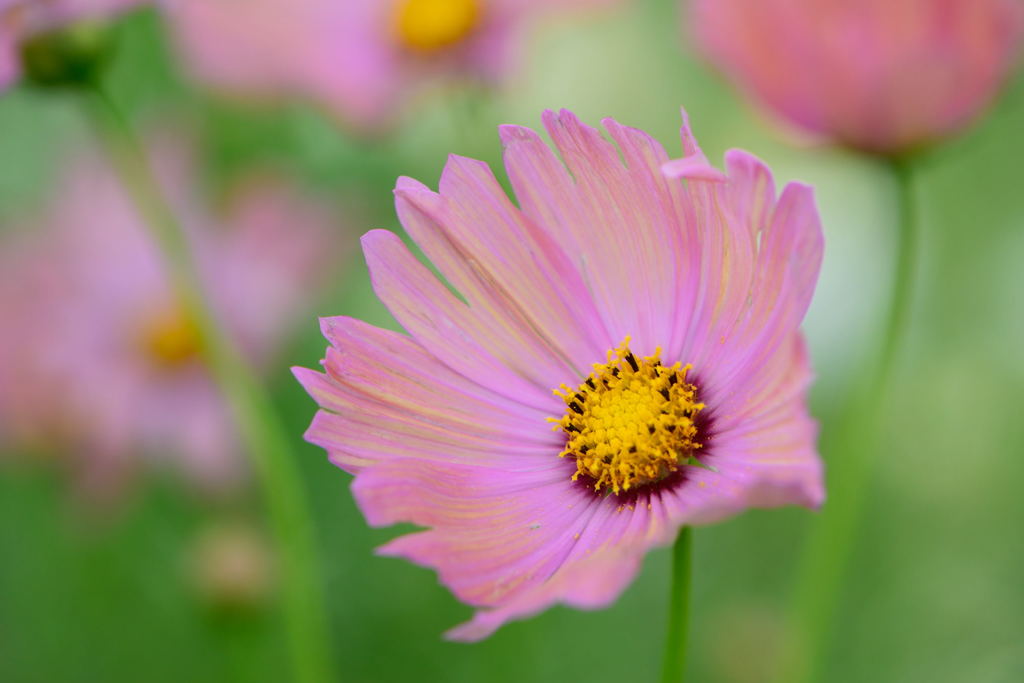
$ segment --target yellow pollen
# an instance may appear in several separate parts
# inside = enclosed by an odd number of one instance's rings
[[[481,12],[480,0],[398,0],[395,15],[395,29],[399,42],[409,49],[424,53],[432,53],[454,45],[465,39],[479,24]]]
[[[140,336],[140,344],[143,351],[156,365],[163,367],[177,367],[197,358],[202,348],[200,332],[191,318],[178,308],[171,308],[148,320],[143,326]]]
[[[577,468],[572,480],[583,477],[594,482],[595,490],[609,490],[618,493],[661,481],[687,463],[701,447],[695,418],[705,405],[697,401],[697,388],[685,379],[692,366],[663,366],[660,360],[660,348],[651,356],[639,359],[629,349],[629,336],[617,349],[608,351],[605,364],[594,364],[592,373],[575,389],[563,384],[555,393],[565,401],[567,409],[562,419],[548,418],[569,437],[560,457],[574,458]]]

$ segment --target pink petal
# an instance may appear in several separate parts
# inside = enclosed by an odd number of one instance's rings
[[[737,387],[756,385],[760,370],[798,329],[810,300],[820,267],[823,239],[811,189],[797,184],[788,185],[776,203],[770,171],[760,161],[744,152],[732,151],[727,155],[728,182],[708,187],[696,195],[697,207],[714,205],[720,209],[706,212],[698,219],[706,234],[702,240],[702,261],[698,296],[693,300],[692,314],[677,335],[682,344],[671,358],[693,364],[705,401],[728,401],[737,394]]]
[[[715,373],[708,375],[708,385],[727,394],[725,387],[736,382],[750,381],[745,375],[754,375],[797,330],[807,310],[819,272],[823,247],[823,239],[811,188],[791,182],[784,190],[772,215],[772,221],[761,237],[756,270],[757,276],[751,287],[749,304],[727,343],[727,349],[715,364]]]
[[[463,600],[476,605],[497,605],[545,580],[559,567],[576,542],[575,535],[585,532],[601,501],[570,480],[571,464],[556,457],[524,463],[502,470],[450,463],[436,464],[419,460],[396,460],[361,472],[352,486],[354,495],[371,523],[380,525],[404,521],[435,528],[398,538],[380,550],[384,554],[399,555],[438,570],[442,582]]]
[[[705,157],[701,155],[693,155],[668,161],[661,165],[661,169],[665,176],[672,179],[700,180],[714,182],[723,182],[727,179],[724,173],[710,165]]]
[[[17,57],[14,37],[6,32],[0,32],[0,91],[14,84],[20,74],[20,65]]]
[[[346,318],[324,319],[325,333],[339,349],[327,349],[326,375],[296,367],[296,377],[322,408],[306,434],[307,439],[326,448],[335,464],[353,471],[387,459],[417,457],[445,462],[493,463],[498,455],[549,456],[561,449],[559,437],[550,428],[545,413],[507,400],[468,380],[442,364],[411,339]]]
[[[714,415],[714,434],[707,444],[703,462],[716,468],[715,482],[728,481],[740,510],[744,504],[768,507],[794,503],[817,508],[824,499],[821,461],[816,450],[817,426],[807,413],[807,392],[812,377],[805,346],[801,337],[797,334],[780,351],[761,373],[727,400],[719,403]]]
[[[440,194],[444,201],[444,213],[435,214],[443,234],[427,236],[421,233],[420,245],[443,274],[469,301],[471,308],[507,312],[500,317],[494,316],[493,322],[507,328],[523,327],[522,337],[527,343],[537,336],[547,354],[561,358],[566,366],[574,371],[573,378],[590,370],[589,363],[581,363],[573,359],[599,357],[607,350],[607,332],[603,329],[589,293],[578,272],[555,241],[514,206],[496,180],[486,164],[453,155],[446,165],[440,181]],[[485,221],[489,223],[487,231],[478,228]]]
[[[334,348],[328,350],[328,358],[324,363],[331,378],[372,401],[395,400],[399,407],[407,411],[415,410],[431,420],[451,418],[454,413],[461,413],[463,422],[483,428],[489,425],[499,425],[518,432],[525,438],[530,437],[525,432],[545,422],[549,413],[508,401],[446,367],[408,336],[382,329],[347,316],[321,319],[321,329]],[[437,399],[440,394],[445,397],[444,405],[439,407]]]
[[[661,179],[653,181],[649,168],[626,169],[617,150],[594,129],[584,125],[569,111],[557,113],[545,112],[542,120],[575,183],[568,198],[533,186],[530,196],[552,204],[563,204],[574,212],[560,216],[563,222],[545,226],[553,233],[566,236],[566,249],[577,255],[578,265],[592,291],[612,338],[620,340],[629,334],[633,339],[637,352],[646,354],[667,343],[666,304],[673,299],[676,283],[672,257],[670,224],[653,222],[647,212],[638,209],[662,192]],[[520,174],[522,179],[536,185],[538,179]]]
[[[566,462],[555,459],[498,471],[489,468],[399,460],[360,472],[352,489],[371,524],[387,524],[406,521],[435,528],[398,538],[381,549],[382,554],[401,556],[438,570],[442,582],[463,601],[484,608],[471,623],[448,634],[455,639],[480,639],[509,619],[523,617],[559,601],[592,609],[609,603],[635,574],[644,550],[653,544],[669,542],[672,530],[665,527],[663,517],[642,506],[620,506],[616,501],[598,496],[568,480]]]
[[[396,235],[379,230],[368,233],[363,239],[364,250],[376,293],[406,330],[426,349],[449,367],[470,379],[512,400],[543,409],[559,411],[559,401],[551,394],[552,386],[545,378],[562,376],[565,372],[555,359],[542,355],[530,355],[510,340],[506,330],[489,325],[444,287],[431,272],[412,255]],[[400,211],[410,223],[412,207],[405,208],[400,201]]]
[[[541,612],[558,602],[581,609],[598,609],[609,606],[632,581],[641,568],[642,554],[611,550],[581,560],[559,572],[548,581],[535,587],[532,591],[517,600],[495,609],[478,610],[470,621],[448,631],[445,636],[451,640],[474,642],[486,638],[508,621],[526,618]]]
[[[457,627],[446,634],[450,639],[472,641],[485,638],[507,621],[531,616],[557,603],[584,609],[598,609],[611,604],[638,573],[644,555],[650,548],[671,543],[681,519],[686,520],[686,513],[680,514],[678,509],[691,510],[685,502],[681,506],[672,492],[639,497],[635,502],[620,505],[608,497],[588,521],[586,531],[575,539],[575,544],[556,571],[544,582],[535,584],[514,597],[491,609],[480,609],[470,622]],[[693,501],[699,501],[700,496],[693,496]]]

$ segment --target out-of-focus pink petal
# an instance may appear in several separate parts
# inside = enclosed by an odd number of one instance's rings
[[[333,262],[344,261],[349,251],[336,235],[335,219],[324,204],[312,201],[292,183],[280,176],[264,173],[245,178],[233,188],[222,212],[226,229],[214,230],[205,238],[210,243],[200,253],[208,291],[254,362],[264,366],[280,347],[284,335],[301,312],[295,303],[308,297],[311,286],[325,283],[326,270]]]
[[[10,86],[18,78],[20,71],[20,66],[16,54],[16,47],[13,35],[0,32],[0,91]]]

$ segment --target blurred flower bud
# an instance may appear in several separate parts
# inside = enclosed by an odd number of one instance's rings
[[[864,151],[885,156],[902,156],[949,136],[968,124],[992,101],[1014,63],[1022,37],[1024,7],[1015,0],[696,0],[690,17],[697,41],[707,55],[746,93],[789,124],[817,136]]]
[[[778,611],[767,605],[754,602],[732,604],[716,613],[707,625],[708,631],[714,636],[708,656],[713,679],[722,683],[769,683],[772,679],[772,673],[777,670],[785,631],[783,617]]]
[[[75,86],[90,82],[105,68],[111,57],[113,38],[113,26],[104,22],[138,6],[148,4],[147,0],[0,0],[0,92],[22,79],[44,87]]]
[[[245,610],[257,608],[265,604],[273,588],[273,562],[269,544],[263,533],[249,524],[236,521],[226,522],[222,521],[213,524],[201,531],[192,548],[190,559],[191,579],[199,596],[205,604],[218,609],[235,610]]]
[[[20,56],[23,76],[26,81],[41,87],[72,87],[91,84],[100,76],[110,62],[114,44],[112,27],[108,23],[99,21],[81,21],[56,30],[40,33],[27,38],[20,43]]]

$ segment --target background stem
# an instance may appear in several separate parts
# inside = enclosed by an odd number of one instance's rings
[[[662,683],[681,683],[685,678],[686,652],[689,624],[689,610],[691,577],[692,531],[691,527],[682,527],[673,547],[673,560],[671,592],[668,608],[668,622],[663,664]]]
[[[897,191],[899,228],[889,309],[877,349],[868,359],[868,366],[857,375],[834,430],[823,439],[822,451],[825,455],[828,475],[828,498],[820,516],[814,520],[799,563],[791,616],[790,639],[783,657],[778,683],[806,683],[817,679],[820,666],[828,647],[847,569],[859,534],[866,494],[881,445],[880,434],[884,425],[884,405],[889,396],[893,364],[903,340],[907,326],[917,250],[917,221],[913,191],[913,173],[910,161],[889,159],[888,163]]]
[[[325,604],[314,542],[315,533],[303,490],[302,480],[291,458],[289,440],[266,391],[220,323],[201,288],[201,281],[186,235],[167,202],[149,163],[145,150],[135,136],[128,120],[100,83],[90,88],[93,119],[101,140],[124,187],[163,253],[175,293],[200,333],[204,359],[228,403],[244,447],[260,482],[277,549],[285,625],[293,680],[303,683],[324,683],[332,680]]]

